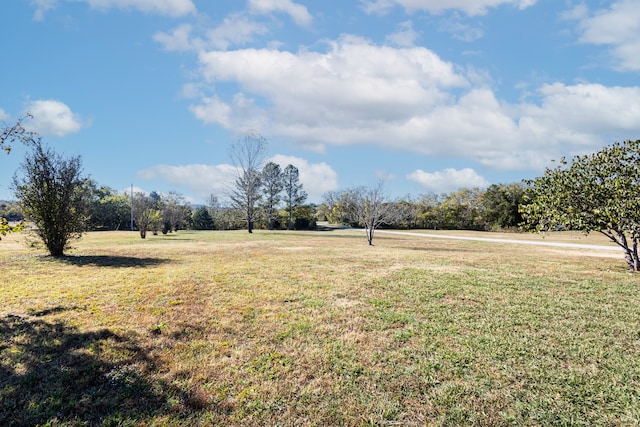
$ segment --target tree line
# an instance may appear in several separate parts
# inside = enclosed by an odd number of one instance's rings
[[[406,197],[392,201],[385,196],[382,182],[372,187],[360,187],[328,193],[324,195],[322,204],[318,208],[318,214],[331,223],[370,228],[386,227],[400,229],[434,229],[491,231],[504,230],[517,231],[523,220],[519,208],[523,201],[527,188],[524,183],[494,184],[485,189],[475,188],[464,188],[448,193],[428,193],[415,198]]]
[[[232,146],[232,155],[238,169],[238,174],[230,191],[231,205],[227,207],[220,206],[215,195],[210,196],[210,206],[193,211],[182,195],[172,192],[163,196],[154,191],[150,193],[120,194],[107,186],[100,186],[93,180],[84,176],[80,156],[64,158],[24,129],[19,121],[13,128],[4,127],[1,134],[0,147],[10,153],[10,142],[19,141],[31,146],[32,151],[26,155],[10,185],[18,203],[4,203],[0,212],[0,235],[23,229],[23,224],[10,225],[7,215],[13,221],[29,220],[33,225],[35,232],[53,256],[62,256],[70,240],[89,230],[114,230],[136,228],[144,240],[149,232],[167,234],[184,228],[207,229],[226,229],[241,228],[245,222],[250,233],[257,222],[267,217],[269,229],[279,228],[282,218],[286,218],[287,229],[313,226],[311,211],[303,205],[307,196],[300,181],[298,168],[289,164],[282,171],[278,165],[270,161],[259,171],[266,155],[266,139],[255,133],[247,133]]]
[[[274,230],[284,220],[288,229],[296,228],[297,220],[306,220],[305,227],[312,226],[315,219],[366,228],[368,244],[372,244],[375,231],[378,227],[487,230],[517,228],[532,231],[576,230],[601,233],[622,248],[630,271],[640,271],[639,245],[640,241],[640,140],[612,144],[593,154],[574,157],[570,162],[562,158],[556,168],[547,168],[543,176],[520,183],[493,185],[486,189],[462,189],[449,194],[437,195],[431,194],[412,199],[388,200],[382,183],[370,188],[360,187],[325,194],[321,206],[304,205],[307,195],[300,182],[298,169],[291,164],[283,169],[273,162],[266,163],[267,140],[256,132],[247,132],[233,143],[230,152],[237,173],[228,194],[232,202],[230,207],[221,207],[216,196],[211,197],[209,207],[202,207],[193,212],[180,195],[172,193],[164,197],[156,193],[131,195],[128,206],[130,226],[135,225],[144,239],[148,231],[168,233],[184,227],[236,229],[240,223],[251,233],[256,225]],[[0,149],[10,152],[12,142],[18,141],[32,146],[33,150],[25,159],[11,183],[22,214],[36,225],[36,232],[53,257],[62,255],[70,239],[91,228],[118,229],[126,223],[127,200],[107,187],[98,187],[95,182],[82,176],[80,157],[63,158],[24,128],[21,119],[13,126],[0,126]],[[13,226],[0,214],[0,235],[19,229],[21,225]]]

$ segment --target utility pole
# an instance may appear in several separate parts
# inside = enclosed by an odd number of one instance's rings
[[[130,227],[131,231],[134,231],[133,212],[133,186],[131,183],[130,200],[130,213],[131,217],[130,222]]]

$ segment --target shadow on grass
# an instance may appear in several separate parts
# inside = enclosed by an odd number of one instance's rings
[[[9,315],[0,319],[0,426],[64,425],[137,425],[154,416],[168,415],[178,419],[204,407],[205,403],[190,396],[188,392],[166,382],[151,378],[158,369],[156,361],[138,343],[135,335],[120,335],[105,329],[93,332],[81,332],[76,328],[59,321],[47,322],[44,318],[48,314],[36,313],[32,316]],[[47,311],[53,314],[64,310],[57,308]]]
[[[129,267],[147,267],[159,265],[170,261],[171,260],[159,258],[117,256],[99,255],[66,255],[61,257],[51,258],[51,260],[59,261],[76,266],[87,266],[91,265],[101,267],[111,267],[120,268]]]

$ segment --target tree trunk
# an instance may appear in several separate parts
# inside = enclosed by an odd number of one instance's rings
[[[253,225],[254,225],[252,220],[248,221],[248,233],[252,233],[253,231]]]
[[[374,229],[372,228],[366,228],[368,243],[371,246],[373,246],[372,240],[373,242]]]
[[[625,252],[625,260],[629,267],[630,271],[636,272],[640,272],[640,261],[638,251],[638,239],[633,237],[633,243],[632,247],[629,247],[628,242],[624,233],[619,231],[617,233],[617,243],[622,247]]]
[[[631,271],[640,272],[640,260],[638,252],[638,239],[634,239],[633,246],[627,252],[626,258],[629,265]]]

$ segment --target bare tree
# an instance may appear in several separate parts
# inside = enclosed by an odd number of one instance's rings
[[[230,151],[231,159],[237,171],[237,175],[231,192],[230,197],[235,207],[243,212],[247,225],[248,232],[252,233],[257,212],[256,204],[260,200],[261,196],[260,192],[262,180],[260,171],[266,158],[268,145],[266,139],[256,131],[249,131],[235,141],[232,145]]]
[[[8,126],[3,123],[0,123],[0,149],[8,153],[11,151],[11,143],[17,141],[24,143],[26,145],[34,144],[38,142],[35,132],[26,130],[22,124],[23,120],[27,118],[32,118],[32,114],[27,113],[25,117],[19,118],[14,125]]]
[[[388,200],[384,190],[384,181],[379,181],[374,187],[357,187],[341,192],[325,195],[325,202],[332,217],[349,225],[355,225],[364,227],[367,235],[367,240],[369,245],[373,245],[374,232],[379,227],[386,224],[392,224],[398,220],[399,211],[396,204]]]

